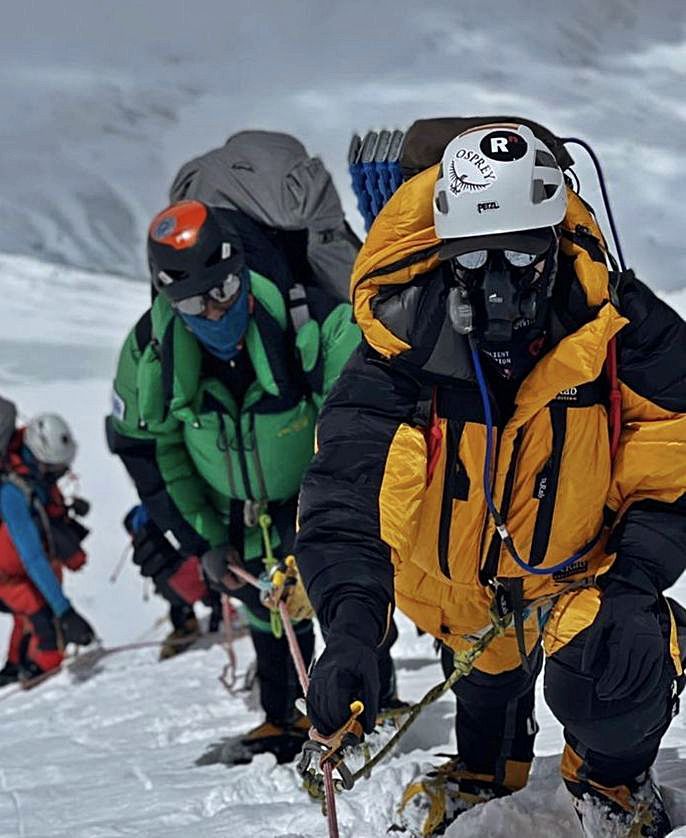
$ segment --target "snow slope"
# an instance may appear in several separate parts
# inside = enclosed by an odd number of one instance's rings
[[[155,598],[144,604],[142,585],[131,566],[125,570],[115,588],[107,580],[128,539],[120,522],[128,508],[136,501],[136,495],[121,464],[107,452],[104,433],[104,416],[109,412],[111,384],[117,356],[125,334],[147,307],[146,285],[113,276],[97,275],[45,264],[23,257],[0,257],[0,392],[16,402],[25,418],[44,410],[55,410],[66,417],[74,429],[79,445],[75,467],[83,493],[94,502],[86,523],[93,531],[87,543],[91,563],[78,574],[67,574],[66,590],[86,615],[92,615],[101,637],[108,642],[123,642],[146,630],[162,610]],[[3,644],[9,619],[0,614],[0,640]]]
[[[143,601],[141,582],[129,562],[115,587],[107,579],[127,540],[119,521],[135,497],[124,470],[105,450],[102,426],[118,347],[125,331],[146,307],[146,285],[121,278],[143,275],[146,221],[162,205],[171,176],[182,162],[246,126],[293,131],[330,165],[351,218],[360,230],[344,162],[350,133],[374,126],[404,127],[420,116],[515,111],[591,141],[604,162],[628,261],[656,287],[670,291],[684,286],[686,251],[682,230],[684,87],[686,79],[686,7],[682,0],[514,0],[434,0],[420,5],[388,0],[225,0],[94,3],[90,0],[28,0],[4,6],[0,33],[0,250],[21,256],[0,256],[0,392],[17,400],[25,415],[46,409],[60,410],[72,421],[81,445],[77,465],[84,494],[93,500],[88,568],[69,577],[66,588],[108,645],[129,641],[149,630],[163,610],[158,600]],[[218,685],[224,653],[216,647],[158,665],[154,650],[107,658],[95,678],[75,685],[64,672],[38,690],[3,700],[0,712],[0,838],[185,838],[189,835],[312,838],[326,834],[321,813],[300,793],[294,772],[263,756],[247,769],[193,764],[213,743],[257,723],[260,715]],[[555,772],[562,741],[560,728],[540,700],[538,756],[531,783],[523,792],[466,815],[448,831],[448,838],[559,838],[579,835]],[[339,803],[344,838],[383,836],[403,784],[435,753],[453,749],[450,698],[430,709],[401,752]],[[441,677],[427,639],[418,639],[404,622],[397,652],[402,695],[415,699]],[[659,763],[678,825],[686,824],[686,721],[678,717],[663,743]],[[578,154],[585,197],[601,206],[588,165]],[[38,262],[26,256],[118,274],[101,275]],[[0,643],[4,647],[10,620],[0,613]],[[249,664],[249,645],[240,641],[240,668]],[[686,291],[669,298],[686,312]]]
[[[0,700],[0,838],[241,838],[319,838],[327,832],[317,805],[302,793],[292,767],[279,767],[265,755],[248,767],[228,769],[221,765],[193,765],[216,743],[259,722],[261,716],[240,697],[229,696],[217,680],[226,656],[218,646],[157,664],[155,649],[107,657],[94,677],[80,684],[65,672],[33,691]],[[0,392],[17,400],[26,416],[41,409],[59,409],[73,423],[80,445],[77,466],[83,493],[93,501],[88,567],[67,579],[68,593],[93,621],[106,645],[131,641],[149,630],[163,610],[158,600],[142,601],[140,580],[129,562],[114,588],[107,580],[126,540],[119,520],[135,497],[122,468],[106,451],[102,427],[117,350],[125,332],[147,305],[144,284],[48,265],[25,258],[0,257],[0,334],[4,335],[0,365]],[[541,728],[533,777],[526,790],[463,816],[447,833],[447,838],[579,838],[572,813],[558,782],[557,765],[562,745],[561,729],[540,699],[537,710]],[[379,838],[385,834],[401,790],[420,765],[454,749],[450,697],[432,706],[403,744],[400,754],[378,768],[371,779],[339,799],[341,834],[344,838]],[[441,677],[428,637],[418,638],[404,619],[396,650],[401,695],[415,700]],[[686,825],[686,716],[677,717],[664,740],[658,764],[677,825]],[[239,670],[244,671],[252,657],[248,641],[238,642]],[[11,620],[0,613],[0,644],[3,649]],[[686,303],[683,293],[668,298],[684,312]],[[686,602],[686,581],[680,582],[676,595]],[[674,833],[686,836],[686,827]]]
[[[0,250],[131,275],[143,273],[143,242],[147,221],[163,202],[172,175],[183,161],[246,127],[294,131],[332,167],[352,220],[360,227],[344,164],[351,131],[383,126],[404,127],[419,116],[514,112],[538,119],[563,134],[581,135],[593,143],[604,163],[630,262],[659,288],[680,287],[686,275],[686,249],[681,232],[686,175],[682,162],[685,110],[683,96],[686,79],[686,4],[681,0],[512,0],[434,0],[419,4],[382,0],[205,0],[197,5],[181,0],[156,0],[95,3],[90,0],[31,0],[5,5],[0,30]],[[586,198],[600,205],[588,167],[579,151]]]
[[[0,706],[4,722],[0,735],[0,834],[4,838],[222,838],[321,838],[328,833],[319,807],[302,792],[293,766],[277,766],[271,756],[261,756],[249,766],[193,765],[223,739],[244,731],[261,720],[258,713],[247,708],[243,698],[230,696],[217,680],[226,655],[216,646],[208,651],[195,651],[160,665],[150,650],[105,659],[100,673],[84,683],[72,683],[65,672],[34,691],[11,697]],[[541,727],[533,776],[527,789],[506,800],[493,802],[462,817],[446,834],[453,838],[579,838],[578,827],[557,775],[562,735],[540,700],[538,714]],[[392,821],[400,792],[422,764],[440,761],[434,754],[454,751],[452,699],[446,697],[428,710],[393,758],[377,768],[371,777],[337,799],[342,838],[381,838]],[[410,625],[403,619],[397,657],[401,695],[414,700],[441,677],[428,638],[417,639]],[[665,738],[658,765],[676,824],[686,824],[686,727],[681,716]],[[238,641],[239,669],[243,671],[251,656],[248,639]]]

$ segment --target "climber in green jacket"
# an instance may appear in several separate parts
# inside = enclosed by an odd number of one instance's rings
[[[304,261],[299,276],[293,234],[271,230],[239,210],[209,206],[199,201],[181,201],[172,205],[152,219],[147,246],[155,301],[127,336],[119,358],[107,431],[110,450],[120,456],[152,521],[188,562],[188,573],[175,574],[177,578],[201,572],[199,559],[220,552],[228,563],[238,561],[257,577],[263,570],[265,512],[270,518],[269,536],[275,557],[285,557],[292,551],[299,481],[314,452],[315,423],[321,403],[359,341],[359,331],[352,321],[350,304],[312,282]],[[280,762],[293,759],[308,731],[308,721],[293,708],[298,688],[285,639],[273,636],[269,612],[254,589],[246,585],[233,593],[244,602],[257,657],[257,670],[266,722],[240,739],[232,761],[248,762],[256,752],[272,751]],[[304,659],[310,662],[315,641],[310,619],[295,624]],[[185,628],[196,628],[191,600],[188,604]]]

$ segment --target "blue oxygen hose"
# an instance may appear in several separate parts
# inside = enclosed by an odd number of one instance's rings
[[[552,567],[540,568],[533,566],[526,562],[519,556],[512,538],[502,517],[494,502],[491,484],[491,471],[493,459],[493,432],[494,426],[488,389],[482,367],[478,349],[470,334],[469,343],[477,382],[484,411],[486,426],[486,449],[483,473],[483,487],[487,506],[496,526],[496,530],[511,556],[517,565],[531,574],[543,576],[560,572],[576,562],[590,551],[600,539],[603,529],[598,532],[596,536],[578,551],[568,558]]]

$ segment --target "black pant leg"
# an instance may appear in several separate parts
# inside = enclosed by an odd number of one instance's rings
[[[456,731],[459,756],[471,772],[493,776],[496,782],[520,787],[524,785],[533,756],[534,741],[538,728],[534,712],[536,679],[542,668],[543,656],[540,646],[530,656],[530,673],[520,667],[494,676],[475,669],[467,676],[461,678],[453,687],[457,702]],[[445,646],[442,651],[442,664],[446,678],[453,672],[453,654]]]
[[[260,602],[259,591],[250,585],[245,585],[233,594],[243,603],[247,610],[251,636],[255,650],[257,663],[257,671],[260,688],[261,704],[268,720],[278,725],[283,725],[292,719],[295,713],[294,702],[302,693],[285,635],[280,638],[275,638],[270,629],[270,611]],[[298,622],[294,627],[305,665],[309,667],[314,652],[314,633],[311,620]]]
[[[58,650],[59,646],[54,614],[48,606],[46,606],[29,616],[32,627],[38,641],[38,648],[42,651],[53,651]]]
[[[605,786],[619,786],[641,774],[651,766],[656,757],[660,742],[678,708],[678,695],[684,685],[684,676],[678,677],[670,653],[670,624],[666,610],[661,619],[665,641],[664,649],[665,663],[660,677],[656,679],[652,692],[644,701],[637,703],[631,700],[601,700],[596,696],[593,676],[582,672],[581,662],[588,629],[582,630],[569,642],[547,659],[544,683],[544,691],[547,703],[556,717],[564,725],[566,741],[581,760],[579,779],[587,779]]]

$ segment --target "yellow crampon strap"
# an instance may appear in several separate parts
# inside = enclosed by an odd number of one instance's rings
[[[445,784],[445,778],[438,777],[430,781],[424,780],[410,784],[404,791],[398,811],[401,814],[413,798],[421,794],[425,795],[429,802],[429,807],[422,825],[422,836],[430,836],[434,834],[436,829],[444,822],[446,815],[444,789],[440,786]]]
[[[271,543],[271,537],[270,530],[272,522],[268,513],[262,511],[258,518],[258,524],[261,528],[265,554],[263,559],[263,563],[268,576],[272,572],[279,562],[274,556]],[[270,625],[273,636],[279,640],[283,635],[283,626],[279,612],[274,608],[270,608]]]

